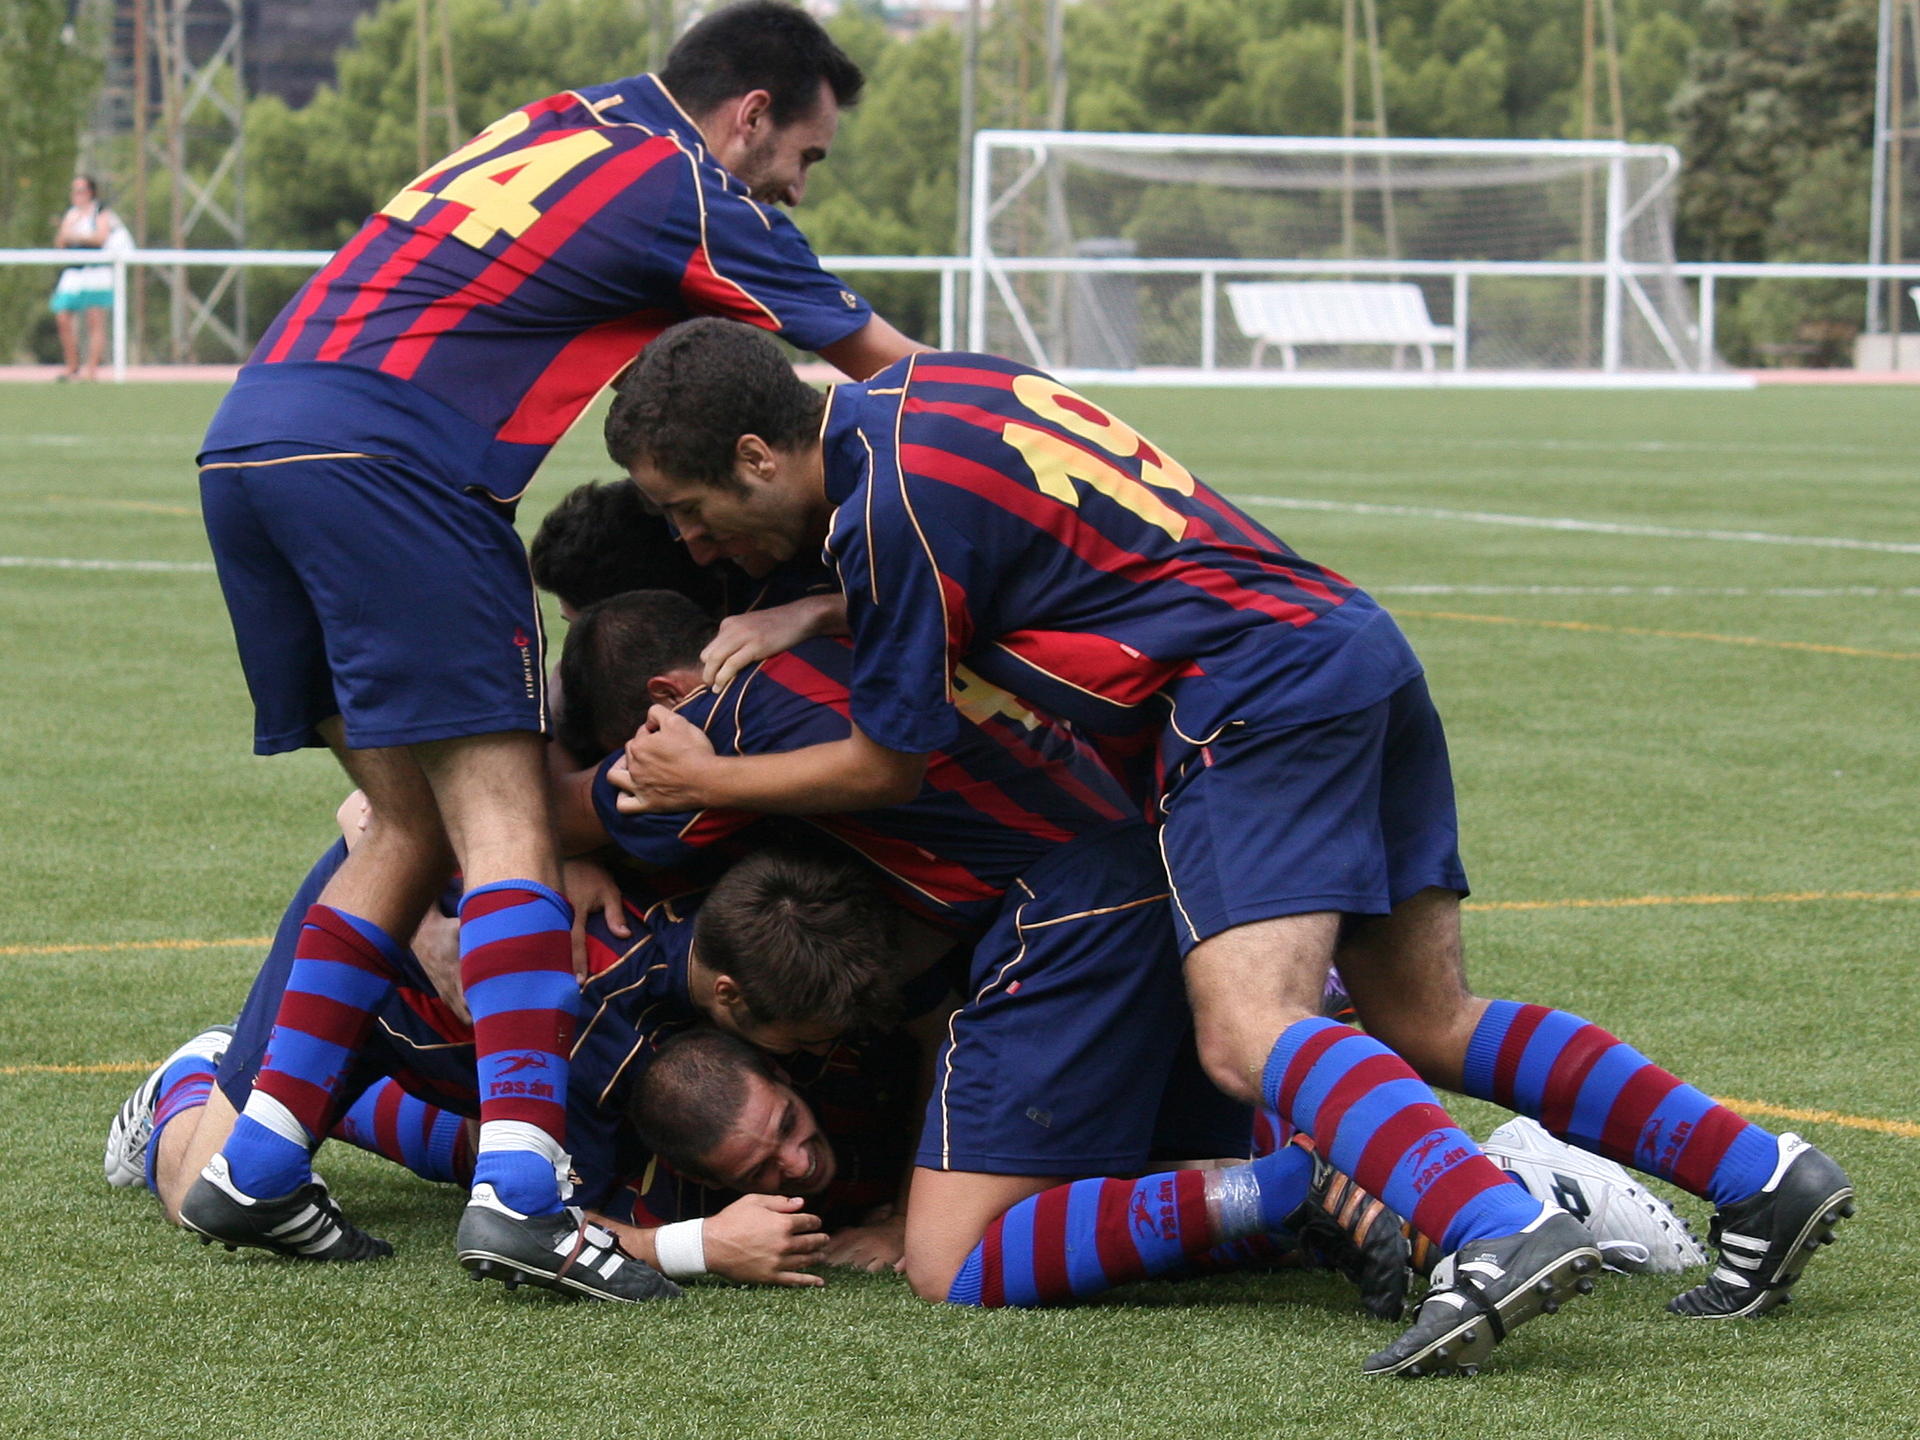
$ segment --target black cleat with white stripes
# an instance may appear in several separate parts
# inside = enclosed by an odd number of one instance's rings
[[[1762,1315],[1791,1299],[1789,1291],[1814,1253],[1834,1240],[1838,1224],[1855,1213],[1854,1190],[1844,1170],[1825,1153],[1790,1132],[1780,1137],[1780,1160],[1767,1184],[1751,1198],[1718,1209],[1711,1225],[1710,1242],[1719,1249],[1719,1263],[1706,1281],[1668,1302],[1669,1311],[1693,1318],[1744,1318]]]
[[[362,1231],[346,1221],[323,1181],[316,1177],[285,1196],[261,1200],[247,1196],[232,1184],[224,1156],[216,1154],[181,1202],[181,1223],[208,1244],[219,1242],[230,1252],[244,1246],[298,1259],[355,1263],[392,1255],[392,1245]]]
[[[615,1236],[571,1207],[549,1216],[527,1216],[508,1208],[485,1183],[475,1186],[474,1196],[463,1213],[457,1233],[457,1256],[476,1281],[487,1277],[502,1280],[510,1290],[529,1283],[576,1296],[630,1303],[681,1296],[682,1290],[650,1265],[622,1250]]]

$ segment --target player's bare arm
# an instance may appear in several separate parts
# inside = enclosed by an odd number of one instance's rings
[[[711,688],[723,690],[742,669],[811,638],[848,634],[845,597],[836,593],[805,597],[770,609],[729,616],[722,620],[715,637],[701,653],[702,681]]]
[[[706,1272],[736,1283],[810,1287],[824,1286],[824,1278],[806,1271],[821,1263],[828,1239],[818,1216],[805,1212],[803,1197],[750,1193],[700,1223]],[[643,1229],[592,1213],[589,1218],[613,1233],[628,1253],[658,1267],[657,1228]]]
[[[878,808],[904,803],[917,793],[925,773],[927,755],[896,752],[874,743],[855,726],[847,739],[774,755],[724,757],[716,755],[706,733],[673,712],[658,706],[650,717],[651,728],[628,742],[624,774],[613,782],[627,792],[617,804],[626,813],[669,813],[712,808],[742,809],[789,814],[818,814]]]

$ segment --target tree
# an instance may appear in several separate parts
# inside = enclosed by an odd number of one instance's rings
[[[47,247],[67,203],[67,190],[75,169],[79,134],[100,82],[99,65],[67,26],[68,8],[63,0],[10,0],[0,7],[0,247]],[[50,284],[46,273],[17,267],[0,268],[0,352],[10,358],[22,353],[44,307]]]

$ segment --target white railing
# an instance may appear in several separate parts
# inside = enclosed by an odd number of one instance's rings
[[[1218,367],[1218,288],[1221,277],[1376,276],[1449,278],[1461,341],[1454,353],[1455,371],[1467,370],[1471,282],[1480,277],[1617,279],[1622,272],[1639,277],[1665,274],[1667,267],[1591,262],[1438,261],[1335,259],[1156,259],[999,257],[993,265],[1008,274],[1091,274],[1195,277],[1201,288],[1201,372]],[[333,256],[331,251],[148,249],[105,253],[48,248],[0,250],[0,265],[52,266],[103,265],[113,268],[112,366],[115,380],[124,379],[128,362],[127,271],[134,266],[319,269]],[[1893,280],[1920,284],[1920,262],[1894,265],[1706,262],[1686,262],[1671,267],[1672,274],[1696,284],[1697,319],[1683,351],[1676,336],[1670,356],[1677,371],[1712,369],[1714,362],[1716,285],[1720,280],[1845,280],[1863,284]],[[961,346],[960,290],[962,277],[973,278],[976,262],[971,256],[822,256],[826,269],[844,274],[913,273],[939,276],[939,339],[942,350]]]

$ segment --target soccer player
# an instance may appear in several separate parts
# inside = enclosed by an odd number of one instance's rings
[[[519,1269],[513,1255],[485,1254],[486,1273],[514,1271],[516,1278],[598,1298],[631,1299],[668,1293],[655,1276],[642,1296],[627,1272],[647,1273],[600,1233],[580,1207],[600,1209],[637,1167],[621,1143],[618,1121],[626,1093],[663,1038],[704,1021],[779,1052],[826,1045],[844,1032],[885,1024],[897,1004],[893,911],[861,865],[763,849],[731,868],[706,895],[629,910],[640,937],[625,944],[599,929],[581,994],[585,1018],[574,1044],[567,1097],[579,1183],[568,1220],[577,1261],[566,1274]],[[311,921],[311,902],[347,857],[344,842],[321,858],[290,907],[235,1028],[218,1027],[179,1050],[127,1101],[109,1133],[108,1178],[122,1185],[145,1177],[170,1218],[200,1231],[181,1203],[196,1172],[192,1153],[224,1138],[273,1049],[312,1040],[288,1029],[289,995],[304,999],[307,1013],[323,1012],[344,989],[366,990],[368,973],[345,964],[324,970],[295,957]],[[433,1178],[453,1179],[458,1135],[439,1110],[479,1117],[474,1027],[442,1000],[418,957],[405,952],[371,1004],[374,1024],[332,1077],[321,1135],[342,1122],[378,1129],[364,1092],[380,1077],[395,1077],[422,1108],[413,1117],[423,1142],[414,1168]],[[385,1242],[325,1220],[336,1208],[323,1184],[309,1180],[300,1193],[301,1207],[274,1230],[238,1242],[284,1255],[321,1260],[372,1259],[392,1252]],[[512,1081],[528,1087],[551,1084],[534,1055]],[[772,1221],[747,1217],[763,1233]]]
[[[527,1273],[559,1265],[554,1248],[572,1231],[558,1189],[566,1169],[564,1083],[574,1022],[568,909],[546,816],[544,663],[539,615],[512,509],[542,458],[598,390],[665,327],[691,314],[725,314],[768,329],[862,377],[916,348],[820,266],[797,229],[773,207],[796,202],[863,81],[858,69],[802,10],[770,0],[746,0],[710,14],[677,42],[662,72],[562,93],[515,110],[404,187],[307,283],[265,334],[214,418],[201,451],[203,510],[255,706],[257,753],[328,744],[373,806],[364,843],[316,902],[308,960],[385,973],[454,867],[464,876],[462,963],[482,1073],[482,1127],[473,1193],[456,1247],[470,1268],[485,1254],[512,1253]],[[184,1203],[188,1221],[224,1240],[246,1244],[299,1214],[335,1057],[371,1020],[351,994],[313,1025],[313,1044],[275,1049],[221,1155]],[[510,1078],[533,1055],[554,1083],[538,1094]]]
[[[1118,418],[1033,369],[982,354],[913,357],[823,400],[746,327],[705,319],[667,335],[624,380],[607,424],[610,453],[686,536],[789,554],[825,538],[843,583],[854,646],[848,738],[781,756],[720,757],[697,728],[669,716],[628,746],[629,803],[652,811],[734,806],[799,813],[897,801],[918,786],[927,754],[954,733],[957,665],[1095,732],[1160,732],[1154,794],[1202,1057],[1221,1089],[1271,1108],[1312,1137],[1325,1156],[1453,1255],[1407,1333],[1365,1363],[1368,1373],[1418,1375],[1477,1370],[1510,1328],[1590,1289],[1601,1258],[1580,1225],[1513,1186],[1437,1103],[1429,1081],[1520,1110],[1561,1136],[1714,1200],[1722,1262],[1707,1282],[1672,1302],[1679,1314],[1738,1317],[1771,1309],[1853,1202],[1845,1173],[1814,1146],[1751,1125],[1592,1024],[1561,1011],[1475,997],[1465,982],[1457,910],[1465,889],[1444,737],[1414,654],[1388,615],[1346,579],[1297,555]],[[1320,1017],[1324,982],[1335,959],[1368,1034]]]

